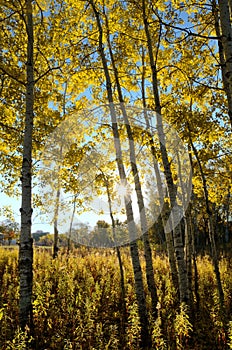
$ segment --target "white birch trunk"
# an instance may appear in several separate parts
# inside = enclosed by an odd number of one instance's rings
[[[153,157],[153,165],[156,177],[158,193],[159,195],[159,204],[161,209],[162,207],[161,213],[161,217],[163,228],[164,229],[169,216],[169,211],[165,202],[164,201],[164,195],[162,186],[162,182],[159,170],[156,161],[156,154],[153,137],[150,133],[150,124],[149,119],[147,114],[147,110],[145,90],[145,75],[144,56],[144,52],[143,50],[142,63],[142,82],[141,87],[145,121],[150,144],[150,150]],[[173,237],[172,232],[168,232],[164,230],[166,242],[168,256],[171,272],[172,279],[175,289],[179,292],[177,267],[175,259],[175,255],[173,243]]]
[[[33,23],[32,4],[31,0],[26,0],[27,46],[27,62],[26,66],[27,68],[26,72],[27,76],[26,93],[26,113],[23,148],[22,177],[21,175],[22,188],[21,217],[21,228],[19,254],[19,274],[20,286],[19,309],[19,315],[20,325],[23,330],[27,324],[30,328],[33,324],[32,311],[32,294],[33,272],[33,241],[31,235],[31,221],[32,215],[31,192],[31,183],[32,177],[31,173],[32,163],[32,144],[33,122],[34,89],[34,74],[33,51]]]
[[[149,324],[146,305],[143,282],[142,273],[139,256],[138,247],[136,242],[137,236],[137,231],[134,219],[132,205],[132,201],[129,195],[125,195],[125,205],[129,235],[130,242],[130,250],[132,261],[135,284],[135,291],[141,328],[141,348],[149,348],[151,345],[151,336],[149,330]],[[99,36],[98,40],[100,56],[102,61],[106,82],[106,86],[111,118],[111,122],[114,140],[114,144],[116,155],[116,161],[120,178],[124,186],[127,186],[127,182],[124,165],[123,163],[121,146],[117,121],[117,117],[113,99],[112,85],[108,66],[103,44],[103,34],[100,16],[93,0],[89,0],[93,10],[96,20],[99,33]]]
[[[160,150],[163,164],[164,168],[165,177],[168,189],[172,214],[173,222],[178,215],[178,208],[176,205],[176,192],[171,171],[170,166],[168,159],[166,147],[165,136],[163,128],[163,124],[161,114],[161,106],[160,102],[158,86],[156,65],[153,52],[152,43],[146,11],[146,1],[142,0],[142,6],[144,27],[147,41],[148,52],[149,56],[150,64],[152,75],[152,80],[153,92],[155,104],[155,110],[157,118],[157,126],[158,134],[160,145]],[[184,257],[184,246],[182,238],[182,234],[180,224],[177,224],[173,230],[173,234],[175,253],[178,271],[179,291],[180,302],[183,302],[188,304],[189,300],[188,286],[187,279],[187,272],[186,265]]]
[[[55,205],[54,222],[54,234],[53,251],[53,259],[55,259],[58,255],[58,249],[59,251],[58,244],[58,232],[59,234],[58,227],[58,219],[60,203],[60,182],[58,182],[58,189],[56,193]]]
[[[222,66],[222,71],[225,69],[225,72],[222,72],[225,91],[227,96],[229,112],[230,123],[232,129],[232,31],[230,17],[230,11],[229,4],[228,0],[219,0],[218,2],[219,6],[220,20],[222,39],[222,43],[224,55],[224,62],[220,62]],[[221,55],[219,60],[221,61]],[[216,32],[218,31],[216,27]]]
[[[214,230],[212,211],[210,207],[208,192],[207,183],[206,179],[197,150],[192,141],[190,133],[189,132],[189,136],[190,142],[194,155],[196,158],[199,168],[202,181],[206,209],[208,229],[211,247],[214,270],[217,282],[218,293],[219,297],[220,307],[223,315],[224,307],[224,294],[222,285],[220,272],[216,245],[215,240],[215,228]]]
[[[118,96],[120,104],[120,108],[122,112],[123,118],[126,128],[129,145],[130,163],[134,181],[135,187],[136,196],[139,209],[142,237],[144,246],[144,253],[146,265],[146,277],[149,291],[151,296],[152,306],[152,313],[155,319],[157,316],[157,301],[158,303],[157,291],[154,276],[154,272],[152,260],[152,252],[151,250],[148,232],[148,225],[145,210],[145,208],[142,190],[139,171],[138,171],[133,134],[130,123],[125,106],[121,87],[118,73],[110,40],[110,34],[109,30],[107,17],[105,17],[106,21],[107,29],[107,39],[111,61],[115,78]]]

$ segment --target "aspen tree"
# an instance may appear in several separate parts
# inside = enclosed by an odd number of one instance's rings
[[[149,21],[147,15],[147,10],[146,6],[147,2],[144,0],[142,2],[142,12],[144,25],[144,29],[146,34],[148,52],[150,61],[150,65],[152,74],[152,83],[157,121],[157,128],[159,137],[160,145],[160,150],[162,158],[164,169],[169,195],[171,208],[173,213],[172,216],[174,222],[176,217],[178,216],[176,202],[176,192],[174,184],[170,166],[167,155],[165,136],[164,134],[163,125],[161,114],[161,106],[158,86],[156,65],[153,52],[153,48],[152,43],[149,26]],[[180,302],[189,303],[189,293],[187,279],[187,272],[186,265],[184,257],[184,246],[182,238],[182,234],[180,224],[177,224],[173,229],[174,246],[177,264],[179,285]]]
[[[165,230],[165,226],[169,215],[169,211],[165,202],[165,198],[164,193],[162,186],[162,182],[159,170],[157,165],[156,158],[156,152],[153,138],[149,131],[150,129],[150,123],[147,114],[146,94],[145,91],[145,74],[146,66],[145,68],[144,56],[145,50],[143,47],[142,56],[142,77],[141,82],[142,98],[144,110],[144,116],[148,133],[149,140],[151,153],[153,157],[153,166],[155,171],[158,191],[159,195],[159,202],[160,208],[164,208],[161,211],[161,216],[163,227],[164,228],[167,247],[167,251],[168,255],[172,278],[173,283],[176,290],[179,291],[178,280],[178,276],[176,264],[174,248],[173,241],[173,235],[171,231]]]
[[[123,117],[124,123],[125,123],[128,140],[129,148],[130,163],[134,181],[135,190],[137,198],[139,208],[141,227],[143,243],[144,243],[144,252],[146,264],[146,274],[147,282],[152,302],[152,308],[153,316],[156,317],[157,315],[157,302],[158,302],[156,286],[154,278],[154,273],[152,259],[152,255],[148,232],[148,225],[146,216],[145,207],[141,184],[140,175],[138,170],[135,149],[135,143],[131,123],[128,116],[126,109],[121,86],[119,78],[118,70],[116,65],[110,39],[110,30],[107,17],[105,14],[105,18],[107,30],[107,41],[109,49],[110,57],[114,73],[119,102]]]
[[[226,91],[228,89],[226,92],[228,96],[229,117],[230,119],[231,127],[232,129],[232,115],[231,106],[230,102],[232,94],[232,31],[230,15],[229,4],[228,0],[218,0],[220,16],[220,21],[222,37],[222,43],[224,51],[225,65],[225,76],[226,82],[225,87]]]
[[[32,176],[31,172],[32,168],[32,142],[33,124],[34,102],[34,58],[33,60],[34,49],[33,13],[31,0],[26,0],[26,18],[27,40],[27,53],[26,74],[27,78],[26,87],[26,110],[23,149],[22,176],[21,175],[22,189],[21,218],[20,249],[19,247],[19,273],[20,287],[19,312],[20,326],[24,329],[27,325],[32,326],[33,322],[32,313],[32,294],[33,272],[33,241],[31,236],[32,212],[32,203],[31,199],[32,193],[32,188],[31,184]]]
[[[125,198],[125,203],[127,218],[129,234],[131,242],[130,245],[131,256],[133,265],[134,276],[135,282],[135,287],[136,297],[138,305],[138,312],[140,320],[141,328],[141,346],[144,348],[149,348],[151,345],[151,338],[149,330],[149,325],[144,291],[141,267],[139,257],[137,244],[135,240],[136,234],[136,228],[134,220],[133,211],[131,202],[131,198],[127,195],[127,198]],[[116,109],[115,111],[112,89],[112,85],[107,62],[104,48],[103,43],[103,33],[101,21],[99,13],[93,0],[90,0],[89,3],[91,4],[97,24],[99,35],[98,33],[98,37],[99,53],[101,58],[105,76],[109,106],[112,125],[112,128],[115,146],[116,158],[120,179],[125,187],[127,184],[126,176],[122,158],[120,139],[118,127]]]
[[[208,191],[206,178],[203,169],[198,153],[197,148],[195,147],[191,137],[191,130],[189,130],[189,141],[195,157],[196,157],[197,162],[200,172],[202,183],[205,203],[207,215],[208,228],[212,253],[212,257],[217,283],[219,298],[221,311],[223,312],[224,308],[224,294],[222,285],[220,272],[219,267],[218,257],[216,245],[215,240],[215,227],[214,229],[212,210],[211,211],[210,205]]]
[[[227,1],[223,1],[219,0],[219,12],[217,6],[217,5],[215,0],[212,0],[212,11],[214,18],[215,31],[218,38],[218,49],[220,64],[222,75],[223,86],[226,94],[228,106],[228,112],[230,123],[232,129],[232,32],[230,19],[229,6]]]

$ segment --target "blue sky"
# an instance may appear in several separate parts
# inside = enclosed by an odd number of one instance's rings
[[[15,221],[20,224],[20,212],[21,202],[21,198],[10,197],[1,192],[0,195],[0,202],[1,204],[0,209],[2,210],[4,206],[8,206],[11,207],[13,216]],[[34,215],[33,214],[32,231],[33,233],[37,230],[42,230],[46,232],[52,232],[52,227],[48,224],[44,223]],[[8,219],[8,217],[4,215],[0,215],[0,221],[4,221],[4,220]]]

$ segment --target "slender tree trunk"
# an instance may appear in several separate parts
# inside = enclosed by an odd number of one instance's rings
[[[232,16],[232,0],[229,0],[230,16],[231,18]]]
[[[69,255],[71,248],[71,244],[72,230],[75,213],[76,207],[76,197],[75,195],[73,206],[73,210],[71,218],[69,230],[68,237],[68,243],[67,252]]]
[[[125,106],[117,68],[116,65],[111,45],[110,38],[110,34],[109,30],[107,17],[105,16],[107,28],[107,38],[110,56],[116,83],[117,91],[124,122],[126,127],[127,134],[129,145],[130,163],[132,171],[139,210],[141,226],[142,236],[144,247],[144,253],[146,265],[146,277],[149,291],[151,296],[152,306],[152,313],[155,318],[157,317],[157,301],[158,303],[157,291],[154,276],[154,272],[152,260],[152,253],[149,239],[147,219],[146,217],[145,208],[141,185],[139,172],[137,167],[137,163],[135,151],[134,140],[133,134],[130,123]]]
[[[153,92],[155,104],[155,109],[157,121],[157,128],[160,146],[160,150],[163,164],[164,168],[164,172],[167,184],[169,195],[171,207],[172,215],[172,220],[174,224],[176,218],[179,216],[179,210],[176,204],[176,191],[168,158],[166,147],[165,134],[164,135],[163,124],[161,114],[161,107],[159,95],[157,76],[156,63],[154,57],[150,32],[149,28],[148,19],[146,13],[146,0],[142,0],[142,6],[144,27],[147,41],[148,52],[149,56],[150,64],[152,75],[152,82]],[[186,265],[184,257],[184,246],[182,238],[182,234],[180,224],[176,224],[178,225],[173,225],[173,234],[175,253],[178,271],[179,291],[180,302],[188,304],[189,300],[188,286],[187,279],[187,272]],[[167,230],[171,231],[170,226]]]
[[[194,218],[191,222],[191,226],[192,242],[192,251],[193,261],[194,279],[194,292],[196,300],[196,310],[198,313],[200,304],[199,285],[199,277],[197,265],[197,255],[195,245],[195,233],[197,229],[197,221],[195,221],[195,215]]]
[[[231,38],[232,33],[230,21],[230,14],[226,12],[229,11],[228,4],[225,3],[228,1],[219,1],[220,5],[219,7],[220,13],[220,22],[219,21],[219,16],[216,2],[217,1],[213,0],[212,5],[212,11],[214,18],[214,22],[216,34],[218,38],[221,38],[221,32],[222,29],[222,39],[218,39],[218,45],[219,57],[222,74],[222,78],[224,90],[226,94],[228,107],[228,112],[230,123],[232,129],[232,36]],[[223,17],[224,12],[227,14]],[[226,50],[227,45],[228,46],[227,53]],[[221,23],[221,29],[220,31],[220,24]]]
[[[190,312],[192,313],[193,309],[193,305],[192,284],[192,240],[191,229],[190,218],[191,210],[190,205],[187,210],[183,210],[183,214],[182,212],[184,222],[184,226],[185,246],[185,257],[187,272],[187,278],[188,286],[189,300]],[[185,191],[183,182],[181,164],[178,150],[177,150],[178,172],[180,180],[181,191],[182,195],[182,199],[183,207],[186,208],[186,203],[189,203],[190,199],[185,197]]]
[[[175,258],[175,254],[173,242],[173,235],[171,231],[165,230],[167,220],[168,220],[170,210],[169,210],[168,206],[165,202],[164,197],[162,182],[159,169],[156,161],[157,157],[152,134],[150,132],[150,124],[149,119],[147,113],[146,96],[145,91],[145,74],[144,53],[143,49],[142,56],[142,81],[141,83],[142,97],[144,112],[144,116],[150,144],[150,150],[153,157],[153,165],[156,177],[158,193],[159,195],[159,204],[161,209],[162,207],[161,214],[161,218],[165,236],[167,248],[168,256],[171,272],[172,279],[175,289],[179,292],[178,278],[178,274],[177,269]]]
[[[125,204],[128,228],[129,231],[130,247],[135,283],[135,290],[141,327],[141,348],[151,348],[151,336],[149,330],[149,324],[146,305],[141,267],[139,257],[138,247],[136,241],[138,237],[133,214],[132,203],[130,196],[128,193],[125,197]],[[108,67],[103,44],[103,34],[100,16],[93,0],[89,0],[93,10],[97,23],[99,34],[99,51],[103,66],[103,68],[106,80],[107,93],[109,104],[114,143],[116,154],[116,160],[120,179],[123,185],[127,187],[127,181],[124,167],[122,159],[122,152],[117,121],[117,117],[114,105],[112,87],[111,80]]]
[[[218,0],[220,17],[221,30],[222,34],[222,43],[224,50],[225,57],[226,71],[226,76],[228,79],[229,84],[230,88],[230,93],[232,90],[232,31],[230,17],[230,13],[229,4],[228,0]]]
[[[34,80],[33,43],[33,20],[32,1],[28,0],[26,2],[26,17],[27,39],[27,55],[26,72],[27,76],[26,93],[26,113],[23,148],[22,177],[21,175],[22,187],[21,220],[20,246],[19,249],[19,274],[20,286],[19,309],[20,328],[25,329],[26,325],[33,328],[32,301],[33,269],[33,242],[31,234],[32,205],[31,201],[32,191],[31,187],[32,177],[31,173],[32,165],[32,145],[33,123],[34,91]]]
[[[195,244],[195,242],[196,232],[198,236],[198,229],[197,216],[195,198],[194,192],[192,187],[192,192],[190,208],[191,215],[190,218],[190,230],[191,234],[192,252],[193,263],[194,277],[194,292],[196,300],[196,307],[197,313],[199,310],[200,302],[199,287],[199,283],[197,263],[197,254]],[[188,147],[190,161],[192,172],[193,174],[193,164],[191,151],[191,147],[189,144]]]
[[[119,347],[123,350],[125,349],[126,341],[125,343],[126,325],[127,316],[126,301],[126,295],[124,273],[123,266],[120,249],[117,245],[116,247],[117,257],[118,259],[120,271],[120,276],[121,296],[122,307],[121,328],[121,334],[123,340]],[[113,237],[114,241],[116,238],[116,227],[115,220],[113,215],[112,204],[109,186],[108,181],[104,173],[102,171],[102,174],[104,178],[104,182],[106,187],[107,193],[108,202],[111,220]]]
[[[188,290],[189,294],[189,303],[190,309],[192,312],[193,308],[193,304],[192,285],[192,243],[191,224],[191,219],[190,214],[191,212],[189,207],[188,209],[184,215],[185,231],[185,256],[187,271]]]
[[[194,155],[196,158],[199,168],[203,186],[204,196],[207,215],[209,236],[211,245],[212,257],[217,283],[218,289],[219,299],[221,311],[223,311],[224,307],[224,294],[222,286],[220,273],[219,269],[219,265],[217,251],[215,241],[215,233],[214,229],[212,213],[209,202],[208,192],[206,179],[198,154],[198,152],[192,141],[191,136],[189,130],[189,138],[190,142]]]
[[[58,244],[58,233],[59,235],[58,228],[58,217],[59,213],[60,195],[60,189],[58,189],[56,193],[55,205],[54,222],[54,234],[53,251],[53,259],[55,259],[58,255],[58,249],[59,251]]]
[[[58,187],[56,193],[55,205],[54,222],[54,233],[53,252],[53,259],[55,259],[58,255],[59,248],[58,245],[58,239],[59,235],[58,226],[58,220],[60,204],[61,186],[59,177],[59,175],[61,167],[59,164],[58,169]],[[66,80],[64,90],[62,107],[63,113],[63,118],[65,118],[66,114],[66,97],[68,85],[68,83]],[[63,149],[63,141],[60,147],[60,152],[59,156],[61,160],[62,159]]]
[[[226,219],[225,226],[225,241],[226,245],[230,240],[229,229],[229,224],[230,208],[230,199],[231,195],[230,190],[230,185],[228,189],[227,199],[226,203],[224,207],[225,213],[225,221]]]

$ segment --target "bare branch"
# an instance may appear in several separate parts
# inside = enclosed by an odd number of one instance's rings
[[[219,91],[224,91],[224,89],[222,88],[216,87],[218,86],[213,86],[203,83],[199,81],[193,77],[188,75],[184,70],[176,65],[166,65],[162,67],[158,69],[157,68],[157,72],[159,72],[164,69],[169,68],[175,68],[175,69],[180,71],[182,74],[186,76],[187,80],[192,81],[207,88],[212,89]]]
[[[14,12],[5,17],[1,19],[0,18],[0,22],[2,22],[6,21],[6,20],[11,18],[11,17],[17,13],[15,10]]]
[[[16,81],[20,84],[24,86],[26,86],[26,83],[23,81],[22,81],[16,77],[11,73],[1,66],[0,65],[0,70],[5,74],[12,79]]]
[[[190,28],[184,28],[177,26],[173,25],[169,23],[164,22],[157,12],[152,5],[152,10],[155,14],[159,20],[160,23],[166,27],[167,27],[178,30],[187,34],[185,37],[185,39],[190,36],[192,36],[206,39],[211,40],[219,40],[221,39],[221,35],[220,37],[216,36],[209,36],[198,33],[196,33],[192,32]]]
[[[59,67],[51,67],[40,76],[36,79],[35,78],[35,82],[33,83],[37,84],[36,83],[50,72],[54,70],[61,69],[60,65]]]
[[[21,133],[19,134],[23,135],[23,131],[18,129],[18,128],[11,126],[7,125],[0,121],[0,127],[1,125],[2,129],[6,129],[7,131],[11,130],[9,131],[13,131],[17,133],[17,134]]]

